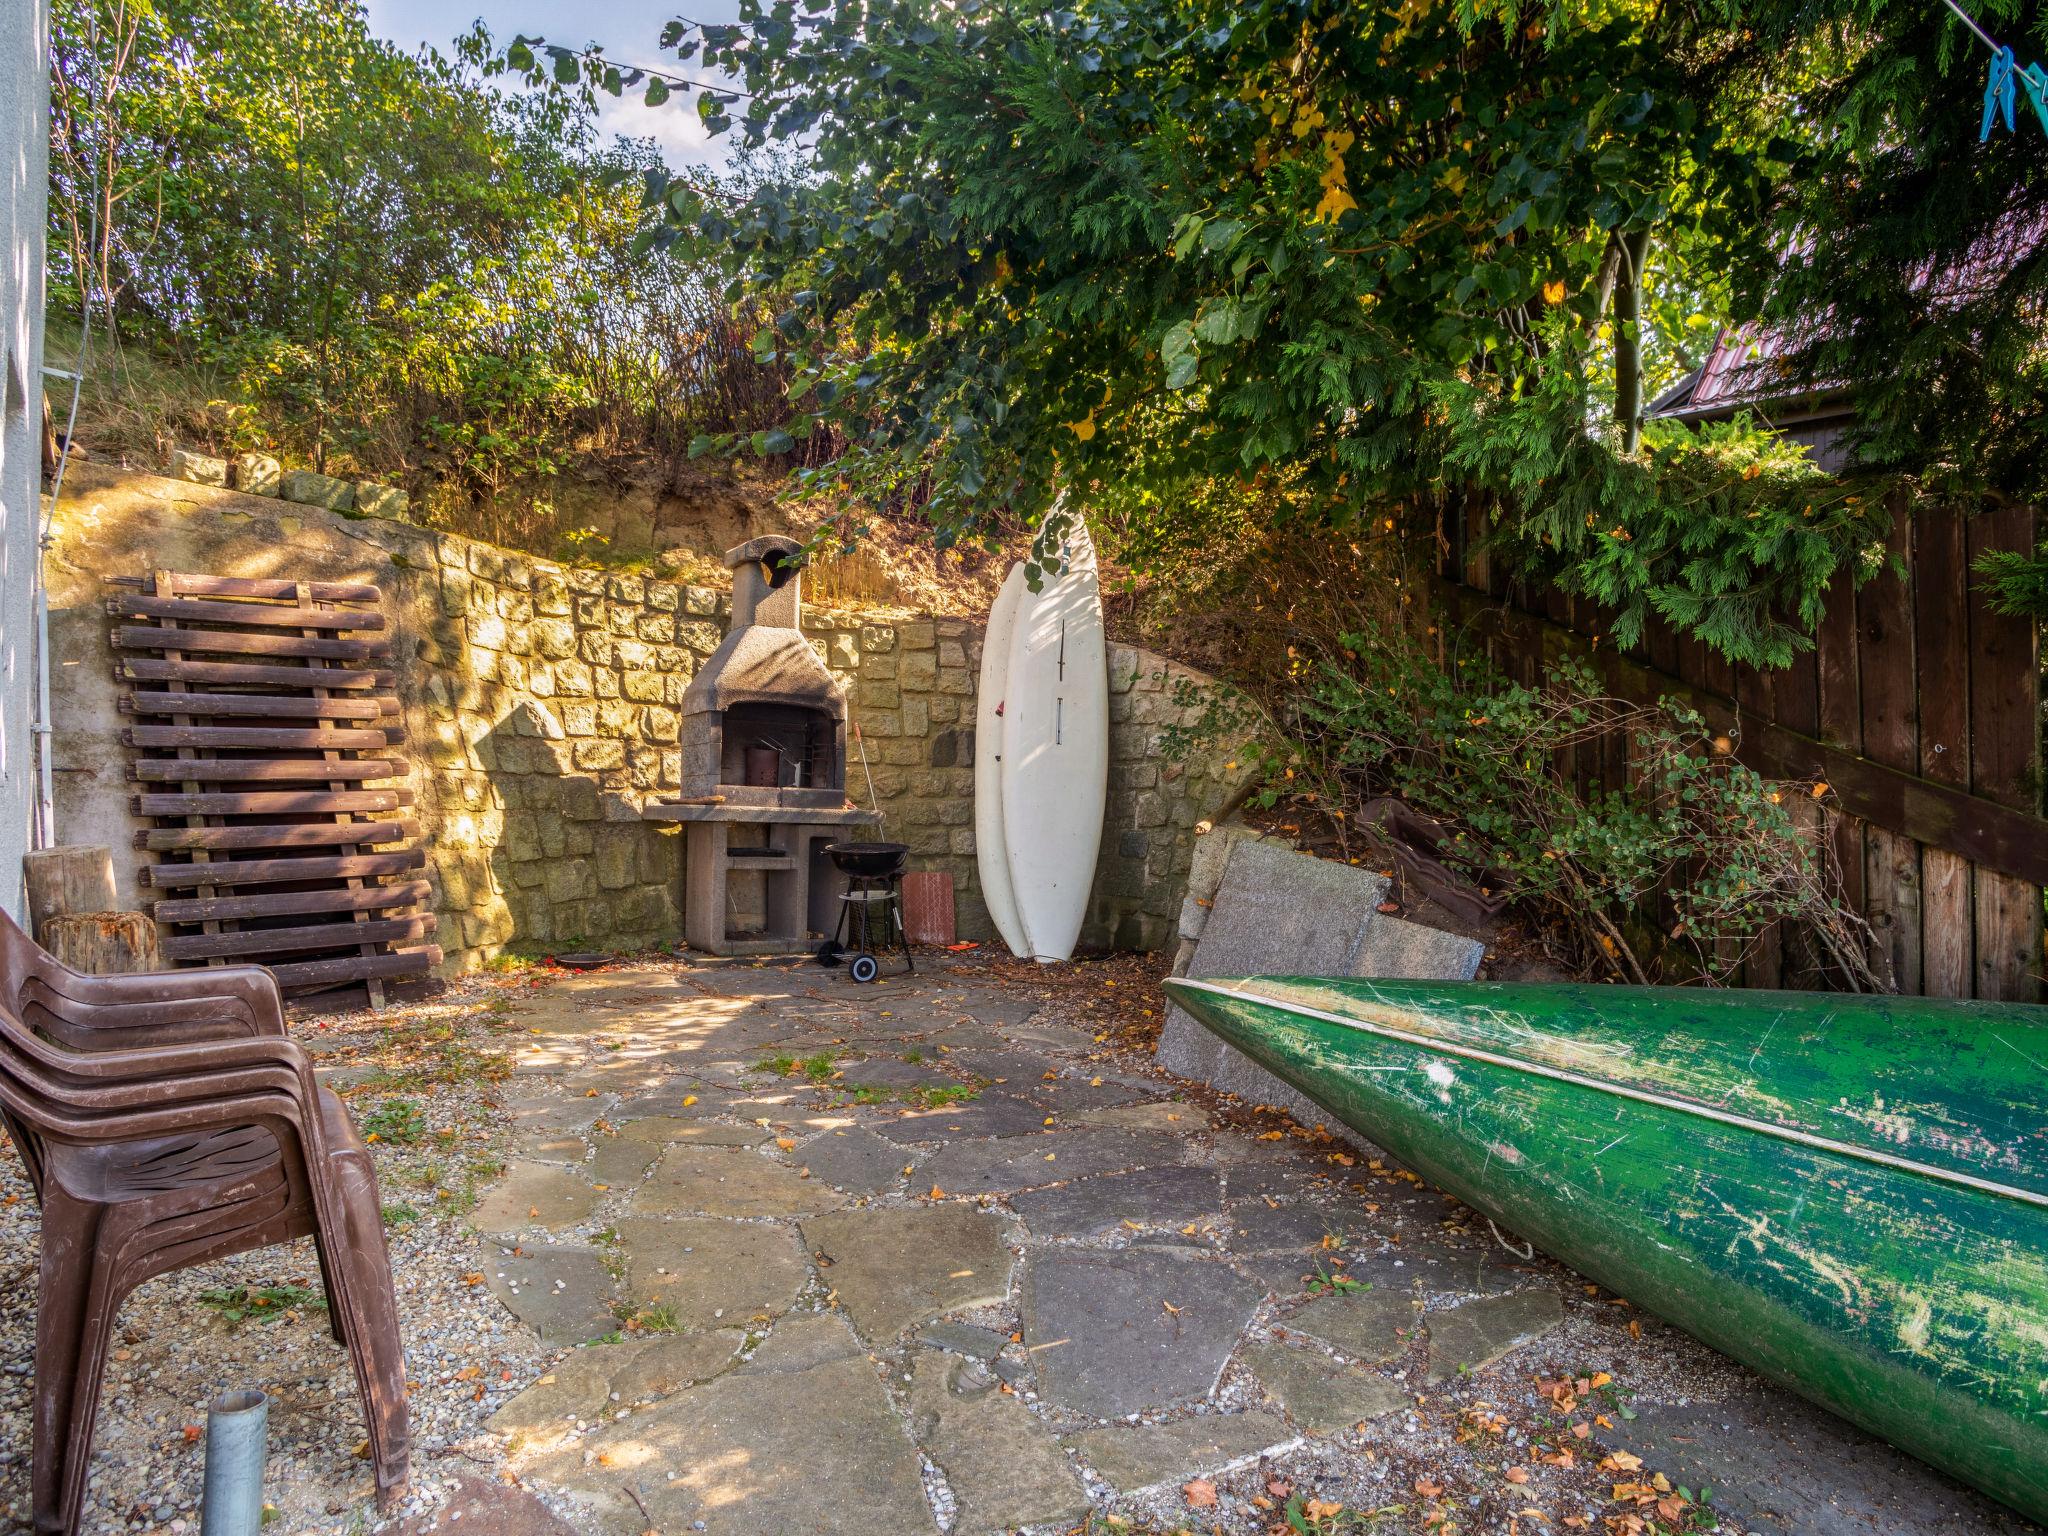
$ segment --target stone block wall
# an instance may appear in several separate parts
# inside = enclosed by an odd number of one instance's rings
[[[162,569],[376,583],[385,593],[414,792],[450,970],[471,969],[506,947],[635,946],[672,942],[680,935],[680,839],[672,829],[639,820],[641,805],[676,791],[681,778],[679,705],[688,682],[725,632],[726,592],[551,562],[417,527],[88,465],[66,489],[47,566],[53,595],[59,831],[64,840],[112,844],[127,901],[136,899],[132,831],[102,578]],[[911,846],[914,867],[951,872],[962,937],[994,937],[978,891],[973,835],[974,704],[981,628],[965,619],[811,609],[805,630],[845,689],[861,746],[849,741],[848,794],[882,810],[886,835]],[[1162,732],[1196,712],[1210,680],[1140,650],[1112,649],[1111,795],[1085,944],[1153,949],[1171,945],[1197,826],[1235,799],[1244,771],[1221,761],[1183,764],[1167,758]]]

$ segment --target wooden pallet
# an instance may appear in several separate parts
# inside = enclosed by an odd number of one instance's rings
[[[111,578],[123,592],[107,599],[117,651],[116,680],[133,685],[119,706],[137,722],[122,731],[137,792],[130,809],[152,823],[134,842],[156,860],[139,871],[141,884],[166,893],[152,902],[167,959],[197,966],[255,960],[269,966],[289,995],[361,983],[381,1008],[387,982],[428,975],[442,959],[424,878],[419,823],[402,813],[413,803],[405,761],[391,750],[403,741],[378,588],[371,585],[207,576],[158,570],[148,577]]]

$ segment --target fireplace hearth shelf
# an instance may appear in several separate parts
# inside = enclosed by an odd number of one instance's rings
[[[640,812],[644,820],[683,824],[684,939],[690,948],[719,956],[804,953],[834,929],[846,883],[823,850],[827,844],[880,824],[880,815],[851,806],[845,796],[846,703],[843,692],[801,631],[801,543],[769,535],[737,546],[723,557],[734,574],[731,629],[693,679],[681,703],[682,794],[674,800],[650,803]]]

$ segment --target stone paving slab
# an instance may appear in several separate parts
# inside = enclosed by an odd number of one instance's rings
[[[794,1371],[735,1372],[682,1392],[532,1464],[532,1473],[571,1487],[588,1486],[614,1505],[626,1502],[615,1490],[630,1484],[645,1504],[648,1525],[657,1530],[736,1536],[933,1536],[934,1524],[924,1492],[919,1457],[873,1366],[863,1358],[841,1358]]]
[[[1236,1414],[1210,1414],[1157,1425],[1118,1426],[1080,1432],[1068,1438],[1102,1480],[1127,1494],[1160,1485],[1177,1485],[1244,1460],[1279,1451],[1295,1442],[1296,1436],[1281,1417],[1261,1410]]]
[[[718,1374],[730,1365],[745,1335],[731,1328],[584,1348],[572,1352],[492,1415],[487,1427],[527,1445],[548,1443],[567,1434],[577,1424],[612,1416],[621,1404],[629,1406],[664,1397]]]
[[[488,1246],[482,1263],[486,1283],[504,1306],[546,1342],[577,1344],[613,1331],[618,1325],[613,1308],[614,1280],[599,1253],[587,1247],[541,1246],[508,1254]]]
[[[734,1217],[766,1217],[816,1213],[842,1205],[844,1199],[824,1181],[803,1178],[797,1170],[748,1150],[680,1145],[667,1150],[631,1200],[631,1208],[636,1215],[697,1214]]]
[[[948,1194],[1004,1193],[1105,1172],[1180,1164],[1187,1147],[1178,1137],[1092,1129],[950,1144],[935,1154],[919,1171],[920,1184],[928,1180]]]
[[[1040,1249],[1028,1256],[1021,1303],[1024,1339],[1047,1399],[1101,1419],[1206,1396],[1211,1392],[1261,1296],[1258,1286],[1223,1265],[1164,1250],[1135,1249],[1107,1253]]]
[[[1280,1321],[1287,1333],[1304,1335],[1353,1360],[1379,1363],[1403,1357],[1420,1334],[1421,1302],[1410,1292],[1375,1289],[1364,1292],[1336,1293],[1316,1297]]]
[[[641,1218],[617,1222],[618,1243],[628,1258],[627,1295],[638,1304],[674,1307],[678,1323],[689,1328],[742,1325],[758,1314],[778,1315],[787,1310],[810,1274],[794,1234],[784,1226],[710,1218],[668,1220]]]
[[[1056,1440],[1015,1397],[1002,1393],[994,1376],[976,1362],[925,1351],[916,1357],[909,1397],[913,1433],[945,1477],[958,1507],[952,1531],[961,1536],[988,1536],[1027,1525],[1071,1522],[1089,1513],[1090,1503],[1083,1483]]]
[[[1166,1167],[1097,1176],[1014,1196],[1009,1203],[1024,1219],[1033,1237],[1086,1238],[1147,1226],[1177,1227],[1222,1210],[1221,1179],[1214,1170],[1189,1167]]]
[[[800,1144],[791,1155],[801,1168],[807,1168],[811,1176],[851,1195],[874,1195],[899,1189],[923,1154],[898,1145],[862,1126],[823,1132]]]
[[[1270,1205],[1260,1199],[1231,1204],[1223,1232],[1225,1244],[1236,1254],[1256,1254],[1313,1249],[1341,1254],[1342,1246],[1371,1229],[1365,1215],[1308,1202]]]
[[[1185,1135],[1210,1129],[1213,1122],[1208,1112],[1184,1101],[1168,1099],[1128,1105],[1083,1109],[1065,1116],[1067,1123],[1079,1126],[1090,1126]]]
[[[536,1163],[512,1164],[503,1179],[483,1196],[469,1219],[478,1231],[494,1234],[511,1234],[536,1230],[561,1231],[581,1224],[593,1211],[600,1196],[588,1179],[562,1168]]]
[[[1541,1338],[1563,1322],[1562,1306],[1555,1290],[1533,1289],[1497,1297],[1483,1298],[1428,1316],[1429,1362],[1426,1380],[1434,1386],[1467,1372],[1482,1370],[1504,1356]]]
[[[1370,1374],[1356,1367],[1338,1364],[1317,1352],[1266,1340],[1247,1347],[1242,1357],[1269,1395],[1281,1404],[1298,1427],[1311,1434],[1338,1432],[1403,1407],[1410,1399],[1398,1384]]]
[[[918,1330],[915,1341],[921,1346],[939,1349],[989,1365],[1000,1355],[1009,1343],[1007,1336],[987,1328],[956,1322],[930,1323]]]
[[[877,1133],[899,1143],[936,1143],[1029,1135],[1047,1128],[1048,1110],[1025,1100],[985,1091],[974,1101],[925,1110],[870,1112],[861,1118]]]
[[[828,1285],[863,1336],[879,1347],[892,1343],[907,1327],[960,1309],[1001,1302],[1008,1295],[1012,1260],[999,1217],[962,1202],[935,1205],[843,1211],[802,1221],[803,1240]]]

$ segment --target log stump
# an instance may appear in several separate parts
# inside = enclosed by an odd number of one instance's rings
[[[163,969],[156,924],[146,913],[107,911],[53,915],[41,925],[39,941],[57,960],[76,971],[96,975],[129,974]]]

